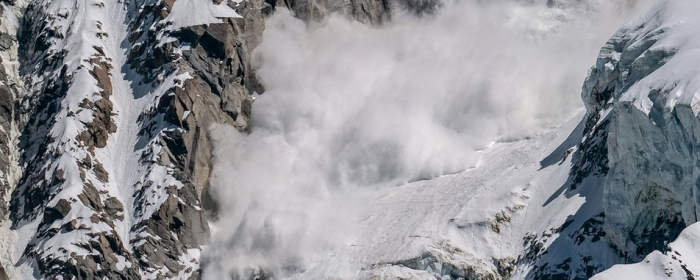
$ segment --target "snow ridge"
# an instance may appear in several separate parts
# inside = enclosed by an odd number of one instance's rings
[[[189,128],[176,125],[167,117],[171,109],[165,100],[183,90],[194,72],[181,57],[190,46],[179,46],[179,39],[168,35],[190,25],[205,26],[211,23],[224,23],[222,18],[241,17],[233,11],[236,6],[227,2],[215,5],[209,1],[210,9],[199,12],[199,21],[191,22],[177,16],[178,9],[168,16],[173,1],[91,1],[35,1],[28,6],[22,24],[22,64],[19,72],[27,86],[19,98],[21,137],[18,142],[23,152],[20,159],[23,172],[11,199],[12,230],[24,234],[12,251],[22,255],[13,256],[14,261],[23,267],[21,279],[31,279],[38,275],[49,278],[170,279],[187,279],[199,273],[199,255],[208,235],[208,228],[199,199],[200,195],[188,175],[179,174],[189,168],[173,161],[173,149],[168,142],[174,135],[185,134]],[[167,59],[160,66],[142,65],[142,61],[155,61],[151,48],[168,48]]]

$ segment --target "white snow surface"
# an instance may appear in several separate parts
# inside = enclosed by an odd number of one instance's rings
[[[621,32],[626,32],[625,36],[634,39],[625,48],[634,53],[634,49],[643,49],[645,44],[654,43],[649,49],[642,53],[638,61],[649,63],[646,67],[654,67],[658,64],[664,64],[662,66],[636,83],[620,97],[620,101],[629,101],[648,115],[653,105],[648,94],[654,90],[660,90],[666,98],[662,108],[670,110],[678,104],[690,105],[696,115],[700,110],[700,70],[696,61],[700,60],[700,17],[697,16],[697,12],[700,8],[700,2],[692,0],[663,0],[648,12],[623,28]],[[659,56],[659,53],[675,53],[667,59],[663,61],[654,60],[654,56]],[[620,53],[613,52],[608,55],[619,59]]]
[[[696,279],[700,274],[700,240],[700,223],[696,223],[687,227],[674,242],[668,244],[668,250],[664,253],[657,251],[652,252],[641,262],[633,264],[616,265],[609,269],[594,276],[591,280],[619,280],[623,279],[646,280],[668,279],[669,280],[681,280]]]
[[[223,0],[219,5],[215,4],[211,1],[193,0],[179,0],[175,2],[171,12],[164,21],[167,22],[172,22],[171,30],[176,30],[181,28],[190,26],[223,22],[221,18],[242,18],[233,9],[228,6],[229,1],[237,3],[242,0],[235,1]]]

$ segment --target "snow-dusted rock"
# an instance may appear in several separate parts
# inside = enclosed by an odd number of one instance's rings
[[[651,252],[647,259],[660,260],[657,250],[665,252],[667,244],[677,238],[686,226],[696,222],[700,198],[698,194],[700,133],[697,100],[699,91],[697,65],[700,42],[700,19],[694,13],[700,6],[697,1],[661,1],[647,13],[621,29],[603,47],[599,57],[584,85],[582,95],[587,111],[584,123],[583,137],[576,152],[569,183],[565,192],[568,196],[584,194],[589,206],[572,217],[572,221],[587,220],[583,226],[569,227],[567,237],[560,236],[539,256],[530,275],[539,278],[549,275],[558,275],[568,279],[588,277],[614,264],[640,261]],[[581,238],[580,232],[588,232],[595,239]]]
[[[697,64],[700,52],[700,20],[693,11],[700,9],[698,1],[662,1],[648,13],[622,29],[604,46],[599,58],[584,86],[583,97],[588,111],[587,138],[604,137],[607,154],[603,179],[598,187],[604,188],[605,230],[612,245],[630,260],[635,261],[654,250],[664,249],[665,243],[674,239],[688,225],[697,221],[700,196],[698,192],[700,135],[697,99],[700,91],[699,74]],[[607,127],[595,133],[594,127]]]
[[[16,277],[27,279],[37,276],[49,278],[184,279],[198,276],[201,246],[208,241],[209,229],[200,196],[207,183],[211,153],[208,141],[209,126],[214,123],[229,123],[243,130],[247,127],[251,100],[248,89],[258,87],[249,62],[249,53],[258,41],[263,28],[263,11],[270,8],[262,1],[233,2],[225,1],[144,1],[33,1],[25,10],[18,6],[15,11],[24,15],[15,26],[21,26],[19,61],[22,67],[17,76],[27,85],[20,91],[16,126],[23,132],[19,138],[23,172],[12,195],[10,212],[12,231],[0,230],[3,235],[17,232],[21,235],[9,251],[12,265],[18,267]],[[1,142],[3,150],[11,147],[6,142]],[[0,172],[6,165],[0,159]],[[2,185],[0,193],[9,191]]]
[[[21,82],[18,76],[18,61],[17,53],[18,45],[16,39],[16,34],[18,26],[17,12],[18,8],[12,6],[7,2],[0,2],[0,221],[7,214],[9,197],[14,183],[14,167],[12,166],[16,158],[17,153],[13,139],[17,133],[16,129],[13,125],[14,111],[14,101],[17,94],[21,87]]]
[[[10,197],[15,184],[18,167],[16,163],[18,155],[15,139],[18,133],[14,120],[15,116],[15,99],[23,86],[18,71],[19,66],[18,57],[18,44],[16,38],[19,25],[18,19],[21,15],[21,8],[26,4],[21,1],[0,1],[0,8],[0,279],[5,280],[18,277],[14,269],[14,264],[12,258],[13,243],[16,238],[16,233],[10,231],[7,219]]]
[[[663,251],[654,251],[647,256],[641,261],[635,264],[619,265],[614,266],[610,269],[594,276],[592,280],[602,280],[633,279],[641,280],[668,279],[676,279],[680,280],[697,279],[700,275],[700,255],[697,249],[700,245],[700,224],[696,223],[683,230],[676,240],[666,246]]]

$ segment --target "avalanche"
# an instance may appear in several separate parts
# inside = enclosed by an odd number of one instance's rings
[[[399,14],[381,28],[370,28],[335,15],[316,25],[303,23],[280,10],[268,20],[262,43],[256,50],[260,56],[258,74],[267,91],[256,100],[251,133],[242,134],[217,127],[212,191],[219,202],[219,221],[213,223],[213,245],[204,251],[204,278],[213,279],[260,274],[302,279],[329,277],[352,278],[434,277],[471,278],[541,278],[562,273],[585,277],[623,261],[596,232],[604,193],[589,180],[575,192],[571,186],[585,152],[577,149],[587,125],[577,97],[586,73],[600,46],[620,24],[648,5],[629,6],[626,2],[560,2],[546,3],[476,2],[448,3],[435,14],[421,18]],[[560,272],[558,268],[568,265],[572,271]],[[279,44],[285,45],[287,52],[279,52]]]
[[[697,223],[700,203],[700,125],[699,108],[700,2],[693,0],[546,0],[452,1],[414,0],[122,0],[116,1],[0,0],[0,259],[0,279],[278,279],[694,279],[700,276],[700,227]]]

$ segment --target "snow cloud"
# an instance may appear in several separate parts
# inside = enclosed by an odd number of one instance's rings
[[[449,1],[434,15],[417,18],[407,13],[394,13],[392,22],[380,27],[368,27],[335,14],[322,23],[304,24],[285,11],[278,10],[267,22],[263,42],[255,52],[257,73],[267,91],[254,102],[252,133],[242,134],[229,127],[215,126],[215,166],[211,182],[211,192],[219,204],[219,220],[213,224],[212,244],[206,249],[203,260],[205,279],[224,279],[260,268],[280,278],[294,275],[310,267],[318,260],[332,256],[333,249],[352,244],[354,227],[362,217],[362,205],[376,194],[375,190],[464,170],[479,164],[478,151],[494,141],[524,137],[541,126],[542,121],[561,117],[580,107],[580,89],[587,72],[604,41],[643,6],[642,1],[573,0],[551,1],[474,1]]]

